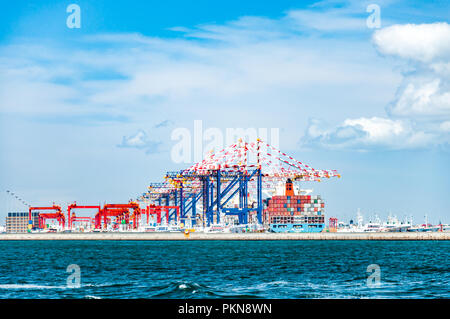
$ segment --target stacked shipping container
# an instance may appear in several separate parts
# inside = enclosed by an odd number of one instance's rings
[[[318,231],[323,229],[325,219],[323,214],[325,205],[324,202],[319,195],[295,195],[293,191],[292,182],[288,180],[286,184],[286,195],[277,195],[267,200],[267,207],[265,210],[265,215],[271,226],[272,231],[275,231],[275,228],[280,229],[285,229],[289,231],[294,228],[298,230],[307,232],[312,231]]]

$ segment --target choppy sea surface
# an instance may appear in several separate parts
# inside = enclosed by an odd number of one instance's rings
[[[179,241],[1,241],[0,246],[0,298],[255,298],[450,298],[450,242],[436,241]],[[67,267],[74,264],[79,266],[79,282],[75,273],[67,272]],[[367,271],[368,265],[379,265],[379,282],[375,273]]]

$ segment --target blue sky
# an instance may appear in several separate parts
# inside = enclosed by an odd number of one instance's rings
[[[10,189],[32,205],[47,205],[54,201],[64,206],[69,202],[94,203],[126,201],[143,192],[150,181],[160,181],[165,171],[186,167],[170,161],[171,131],[182,126],[192,130],[194,120],[202,120],[204,127],[280,128],[280,149],[316,168],[336,169],[342,173],[342,179],[309,185],[327,201],[327,214],[349,220],[359,207],[367,215],[411,215],[420,222],[427,213],[432,222],[449,221],[449,188],[450,86],[449,3],[445,1],[273,1],[264,3],[260,1],[195,2],[171,1],[14,1],[3,5],[0,15],[0,219],[10,210],[24,210],[23,205],[5,195]],[[81,7],[81,29],[68,29],[66,7],[73,2]],[[367,6],[374,3],[381,8],[381,29],[371,29],[366,26]]]

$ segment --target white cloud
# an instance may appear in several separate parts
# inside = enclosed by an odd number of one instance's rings
[[[388,109],[389,113],[395,116],[405,116],[409,117],[426,116],[450,117],[450,91],[446,79],[440,78],[434,78],[420,79],[416,77],[411,77],[407,79],[406,87],[401,90],[396,101]]]
[[[402,120],[394,120],[376,117],[369,118],[347,119],[341,124],[333,128],[329,128],[319,120],[315,119],[311,120],[307,129],[304,137],[301,141],[302,145],[307,146],[319,146],[332,149],[356,149],[360,150],[377,149],[388,149],[397,150],[401,149],[422,148],[434,143],[435,135],[421,131],[417,131],[410,122]]]
[[[444,132],[450,133],[450,121],[444,121],[446,122],[442,122],[440,125],[440,130],[442,130]]]
[[[279,19],[272,19],[264,17],[244,16],[238,19],[222,25],[212,24],[204,24],[200,25],[195,28],[187,28],[180,26],[170,28],[170,30],[177,32],[182,32],[187,38],[198,38],[219,41],[230,43],[256,43],[264,40],[285,39],[295,37],[301,32],[309,32],[313,31],[319,34],[342,32],[342,31],[361,32],[367,32],[366,22],[367,14],[363,5],[353,5],[348,3],[338,8],[332,5],[313,5],[310,9],[292,10],[288,10],[284,16]]]
[[[373,36],[373,42],[380,53],[398,58],[407,65],[402,83],[398,89],[394,100],[386,108],[388,117],[384,118],[376,117],[364,117],[356,119],[348,119],[338,126],[325,129],[323,124],[316,120],[311,121],[302,142],[305,145],[318,145],[324,147],[341,149],[345,148],[362,149],[384,148],[391,149],[419,148],[428,147],[439,144],[448,144],[450,137],[450,80],[450,26],[446,23],[435,23],[416,25],[411,24],[403,25],[395,25],[376,31]]]
[[[363,118],[350,120],[350,119],[345,120],[343,125],[349,127],[358,127],[363,131],[367,133],[368,140],[375,142],[381,141],[382,142],[394,136],[399,136],[403,134],[410,129],[407,129],[405,124],[399,121],[394,121],[386,119],[374,117],[372,118]]]
[[[129,118],[141,121],[137,127],[142,127],[160,113],[163,118],[154,118],[158,123],[170,117],[183,120],[200,118],[216,120],[220,113],[220,124],[238,121],[249,126],[266,121],[263,125],[275,127],[281,125],[294,128],[286,135],[295,136],[298,122],[298,116],[279,116],[280,105],[285,113],[300,114],[306,117],[313,115],[318,106],[330,118],[359,109],[353,104],[358,95],[363,104],[376,89],[376,99],[392,88],[397,81],[387,66],[380,65],[374,54],[368,51],[365,43],[347,39],[348,47],[339,40],[311,36],[310,29],[321,31],[357,30],[361,21],[366,32],[364,20],[354,15],[354,8],[319,11],[309,10],[292,10],[280,19],[246,17],[221,25],[202,25],[192,29],[174,28],[177,32],[184,32],[185,38],[157,38],[134,34],[110,34],[92,35],[79,41],[76,48],[35,44],[31,50],[28,45],[14,45],[3,47],[0,63],[0,111],[10,113],[64,115],[90,113],[109,115],[111,119]],[[331,145],[334,140],[346,140],[345,145],[382,145],[384,140],[376,137],[368,125],[375,125],[374,121],[367,123],[361,120],[356,124],[350,118],[334,131],[317,133],[317,139]],[[416,86],[412,87],[415,94],[400,96],[396,114],[410,114],[412,105],[417,113],[424,114],[428,112],[426,100],[441,101],[439,111],[446,112],[446,81],[440,81],[422,94],[417,94]],[[152,150],[158,146],[143,131],[123,138],[121,146]],[[404,131],[396,137],[409,139],[407,145],[421,145],[428,137],[428,132],[414,134]],[[436,60],[432,66],[443,75],[449,67],[445,61]],[[344,111],[334,103],[348,96],[350,104]],[[310,126],[309,137],[314,138],[314,128]],[[315,18],[311,20],[307,16],[313,13]],[[352,144],[351,137],[359,141]],[[319,99],[327,99],[319,105]],[[382,45],[383,36],[377,45]],[[29,48],[22,51],[18,47]]]
[[[140,113],[169,106],[182,111],[202,108],[202,116],[204,108],[212,109],[218,104],[225,103],[239,110],[248,109],[248,101],[255,101],[255,95],[263,101],[280,100],[289,95],[295,97],[287,101],[286,107],[292,109],[299,107],[299,96],[305,97],[301,90],[310,91],[309,87],[329,87],[338,94],[344,84],[348,89],[375,86],[389,87],[384,83],[395,81],[389,69],[366,63],[369,47],[364,43],[353,43],[351,49],[329,39],[324,40],[299,34],[292,11],[280,19],[246,17],[220,25],[201,25],[190,30],[175,28],[185,33],[185,38],[161,38],[149,37],[138,34],[107,34],[91,35],[78,41],[74,47],[68,47],[48,42],[40,44],[18,43],[0,47],[0,91],[1,111],[12,113],[43,114],[69,114],[86,111],[132,117]],[[264,111],[272,112],[273,104],[257,102],[262,118]],[[337,12],[328,13],[335,17]],[[358,57],[353,55],[358,49]],[[321,14],[325,19],[327,12]]]
[[[409,62],[408,67],[405,71],[403,83],[399,89],[396,98],[388,108],[388,113],[393,116],[410,117],[419,120],[424,116],[430,116],[450,118],[450,25],[446,23],[433,23],[416,25],[412,24],[402,25],[395,25],[375,32],[373,40],[379,52],[396,57]]]
[[[129,136],[123,136],[122,143],[118,145],[118,147],[125,148],[132,148],[141,149],[145,150],[147,154],[150,154],[158,152],[161,142],[153,141],[149,138],[146,132],[142,130],[138,130],[136,133]]]
[[[165,120],[161,122],[156,124],[154,127],[155,128],[162,128],[167,127],[173,124],[173,121],[169,120]]]
[[[450,25],[446,23],[435,23],[431,24],[423,24],[417,25],[413,24],[399,25],[395,25],[376,31],[373,37],[374,42],[380,52],[387,55],[391,55],[406,59],[409,59],[425,63],[429,63],[433,61],[440,60],[448,61],[450,54]]]
[[[296,27],[301,30],[309,29],[326,32],[347,31],[353,31],[357,30],[362,31],[366,31],[366,17],[361,15],[363,11],[360,7],[359,14],[360,12],[360,17],[354,17],[354,13],[346,9],[337,9],[325,11],[303,10],[293,10],[289,12],[288,16]]]

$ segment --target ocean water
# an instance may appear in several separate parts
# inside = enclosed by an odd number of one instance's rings
[[[0,298],[254,298],[450,298],[450,242],[435,241],[212,241],[50,241],[0,241]],[[71,263],[80,266],[80,288],[67,286],[67,278],[72,274],[65,271]],[[367,285],[367,267],[373,264],[379,265],[379,282],[372,285]]]

